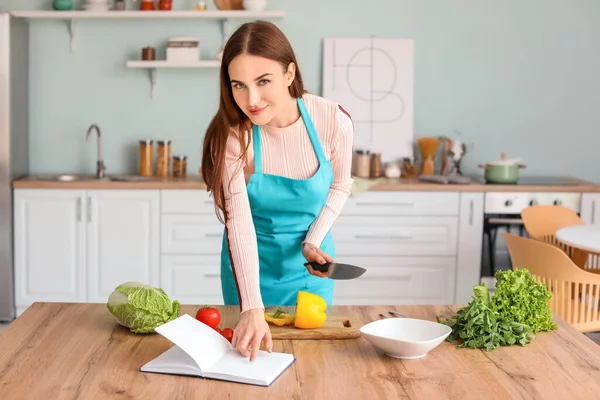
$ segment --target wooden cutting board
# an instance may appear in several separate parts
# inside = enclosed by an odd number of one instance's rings
[[[362,324],[358,318],[338,315],[329,315],[324,325],[318,328],[310,329],[303,329],[297,328],[292,325],[279,327],[269,323],[273,340],[309,340],[332,339],[350,339],[360,337],[361,335],[359,330]]]

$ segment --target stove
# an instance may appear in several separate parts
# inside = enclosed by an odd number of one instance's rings
[[[569,191],[559,190],[555,191],[549,190],[552,186],[569,187],[574,187],[581,184],[567,177],[539,176],[530,176],[524,175],[520,176],[518,182],[513,184],[503,184],[487,183],[482,175],[473,175],[469,176],[474,182],[488,186],[505,186],[510,187],[510,190],[504,191],[486,191],[485,196],[484,213],[489,214],[499,214],[495,217],[512,216],[520,214],[523,209],[533,205],[561,205],[570,208],[578,214],[580,211],[581,192]],[[541,187],[539,191],[533,190],[520,191],[519,186],[526,186],[529,188],[537,186]]]
[[[475,176],[469,176],[473,181],[481,184],[490,185],[498,185],[521,186],[576,186],[580,184],[568,178],[561,177],[543,176],[520,176],[518,182],[513,184],[502,184],[490,183],[486,182],[482,175]]]
[[[576,191],[577,189],[565,190],[564,187],[576,186],[580,184],[567,178],[544,176],[520,176],[518,183],[512,184],[502,184],[511,188],[503,192],[502,189],[486,191],[484,197],[484,210],[483,245],[481,272],[482,277],[493,276],[495,271],[499,269],[510,269],[512,265],[504,242],[499,232],[504,231],[523,236],[528,236],[520,216],[522,210],[534,205],[551,205],[568,207],[579,215],[581,206],[581,193]],[[488,186],[497,185],[492,183],[486,183],[483,176],[472,176],[473,181]],[[535,190],[535,186],[539,186],[540,190]],[[557,190],[552,190],[553,186],[557,186]],[[518,188],[523,185],[523,189]]]

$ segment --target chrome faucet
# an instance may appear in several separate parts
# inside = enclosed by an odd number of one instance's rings
[[[102,156],[102,142],[100,128],[96,124],[92,124],[88,129],[86,136],[86,140],[89,140],[92,130],[96,129],[97,135],[97,169],[96,176],[100,179],[104,178],[104,174],[106,169]]]

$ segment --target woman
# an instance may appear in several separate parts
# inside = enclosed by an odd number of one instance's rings
[[[223,212],[225,227],[221,257],[221,281],[225,304],[239,304],[241,309],[240,320],[234,331],[232,345],[254,362],[262,340],[267,351],[272,349],[271,333],[264,316],[264,305],[294,305],[299,289],[319,294],[331,305],[333,282],[303,263],[316,260],[320,264],[333,260],[335,249],[330,229],[350,194],[353,135],[352,122],[348,114],[337,104],[306,92],[294,53],[286,37],[275,25],[262,20],[242,25],[233,34],[224,48],[220,73],[220,102],[218,112],[212,120],[205,135],[202,160],[202,174],[218,208]]]

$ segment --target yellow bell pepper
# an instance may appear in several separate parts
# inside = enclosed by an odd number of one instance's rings
[[[276,312],[271,313],[269,312],[265,312],[265,321],[272,323],[277,326],[292,325],[294,322],[294,316],[285,312],[279,308]]]
[[[327,307],[326,301],[322,297],[312,293],[304,291],[299,291],[297,296],[295,322],[295,327],[304,329],[317,328],[323,325],[327,318],[325,311]]]

